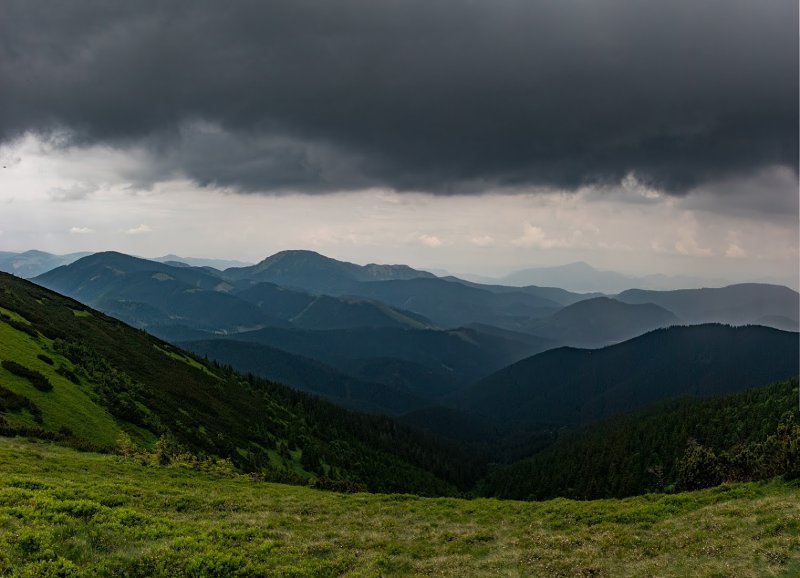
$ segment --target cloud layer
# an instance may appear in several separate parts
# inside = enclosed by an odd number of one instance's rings
[[[136,165],[127,179],[144,186],[184,175],[198,183],[245,192],[320,192],[377,187],[448,194],[537,186],[559,189],[618,184],[631,175],[643,186],[681,195],[700,188],[715,200],[729,195],[727,183],[772,171],[796,183],[798,151],[798,6],[795,0],[626,1],[473,0],[210,1],[137,2],[5,0],[0,10],[0,140],[7,142],[29,131],[52,137],[58,147],[101,145],[146,152],[148,162]],[[54,192],[65,199],[91,194],[90,186]],[[758,198],[761,193],[740,188],[729,194]]]

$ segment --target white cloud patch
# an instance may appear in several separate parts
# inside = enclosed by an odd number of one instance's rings
[[[647,200],[656,200],[662,198],[664,195],[657,190],[644,184],[638,180],[635,174],[631,172],[626,175],[622,180],[620,184],[623,192],[632,196],[637,196]]]
[[[492,247],[495,243],[495,239],[490,235],[482,235],[478,236],[473,236],[470,241],[473,245],[480,247]]]
[[[71,227],[68,232],[72,235],[81,235],[90,234],[94,232],[93,229],[86,227]]]
[[[523,234],[512,241],[512,245],[519,247],[538,248],[546,249],[563,248],[569,246],[569,242],[566,239],[549,236],[541,227],[533,225],[529,222],[525,222],[524,227]]]
[[[443,243],[441,239],[434,235],[423,234],[419,234],[418,237],[419,242],[424,245],[431,248],[436,248],[441,247]]]
[[[711,248],[704,246],[698,241],[699,229],[699,225],[695,215],[692,211],[685,211],[681,218],[681,223],[677,229],[677,239],[674,244],[674,248],[677,253],[681,255],[700,257],[705,257],[712,256],[713,252]]]
[[[146,234],[152,232],[151,227],[146,224],[140,224],[139,226],[128,229],[125,232],[126,235],[139,235]]]
[[[747,252],[740,246],[736,244],[730,244],[725,252],[725,256],[729,258],[743,258],[747,256]]]
[[[724,253],[725,257],[730,258],[739,259],[747,257],[748,253],[745,248],[744,248],[738,232],[730,231],[727,238],[728,246]]]

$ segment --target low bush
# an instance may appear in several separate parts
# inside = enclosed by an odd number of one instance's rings
[[[0,363],[2,367],[13,374],[26,379],[37,389],[44,392],[48,392],[52,390],[53,386],[45,376],[36,370],[32,370],[12,360],[4,360]]]

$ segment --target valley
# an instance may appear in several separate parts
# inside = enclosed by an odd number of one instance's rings
[[[553,288],[489,286],[426,274],[404,266],[357,266],[301,251],[282,254],[251,267],[220,270],[104,252],[86,256],[27,281],[0,272],[0,434],[0,455],[16,468],[8,504],[18,508],[66,482],[73,488],[67,502],[86,505],[80,526],[60,529],[71,549],[56,548],[49,519],[26,513],[30,549],[19,552],[17,522],[0,522],[9,548],[0,564],[67,573],[85,566],[100,574],[114,568],[132,575],[167,575],[174,566],[189,574],[286,573],[295,564],[299,575],[372,573],[405,574],[444,564],[473,573],[557,571],[625,575],[665,568],[654,536],[676,531],[696,516],[709,516],[725,502],[724,515],[753,517],[760,507],[774,508],[781,520],[795,516],[784,504],[798,495],[795,480],[800,473],[800,425],[797,421],[798,332],[753,323],[772,320],[783,328],[797,317],[797,294],[783,287],[754,285],[670,292],[626,291],[617,295],[579,294]],[[129,529],[113,521],[116,509],[70,478],[74,458],[67,447],[101,454],[81,454],[95,475],[112,468],[123,485],[106,490],[116,496],[142,475],[181,503],[192,503],[190,518],[180,509],[143,510],[145,502],[125,500],[125,516],[138,520],[135,552],[122,548]],[[226,554],[213,539],[195,540],[188,550],[175,550],[181,534],[228,535],[229,522],[210,513],[218,503],[232,504],[255,543],[274,545],[239,557]],[[580,548],[570,555],[543,538],[522,538],[516,525],[497,527],[507,515],[526,522],[542,535],[579,535]],[[632,565],[627,545],[610,552],[602,540],[625,540],[648,527],[642,566]],[[732,519],[703,537],[738,552],[750,537],[735,533]],[[787,570],[798,563],[798,547],[786,541],[763,554]],[[367,539],[339,520],[348,509],[382,530]],[[708,574],[718,562],[690,548],[672,573],[696,565]],[[51,475],[26,459],[35,454],[48,455]],[[425,530],[401,539],[397,519]],[[101,532],[106,546],[78,545],[78,541]],[[150,534],[153,520],[170,520],[167,534]],[[321,543],[306,524],[328,528]],[[586,507],[606,522],[585,523]],[[556,511],[574,521],[553,526]],[[553,500],[531,505],[496,500]],[[260,525],[268,508],[275,523]],[[68,507],[50,499],[55,512]]]

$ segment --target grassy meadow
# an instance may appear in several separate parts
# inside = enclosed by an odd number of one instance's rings
[[[780,481],[731,485],[690,493],[583,502],[560,499],[542,502],[424,498],[407,495],[339,494],[300,487],[253,481],[246,476],[214,475],[174,466],[153,466],[111,455],[84,453],[45,442],[0,437],[0,576],[391,576],[412,575],[459,576],[800,576],[800,486]]]

